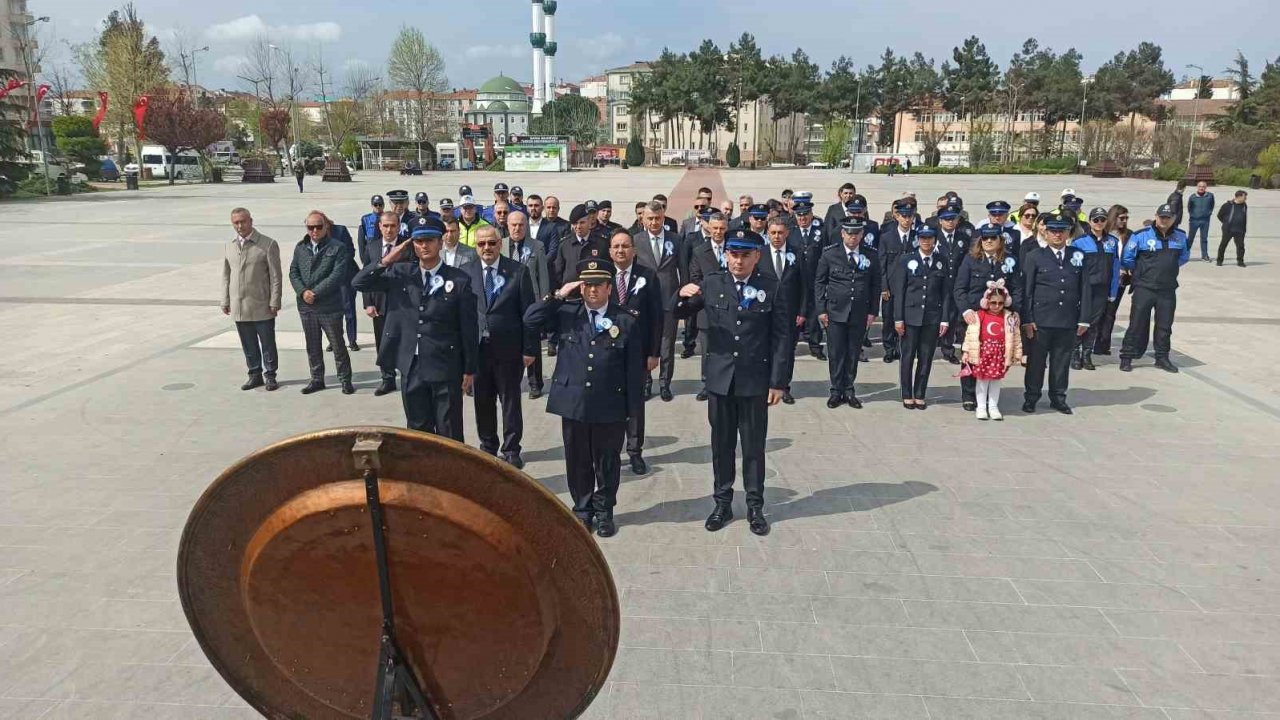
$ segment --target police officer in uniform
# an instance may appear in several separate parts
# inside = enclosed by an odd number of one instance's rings
[[[429,195],[425,192],[418,192],[415,196],[416,209],[414,214],[419,217],[432,217],[440,220],[440,215],[436,212],[429,209]]]
[[[388,255],[362,269],[351,282],[356,290],[388,292],[389,311],[384,339],[396,348],[396,366],[402,377],[402,399],[409,428],[439,435],[464,442],[462,396],[470,389],[478,366],[479,323],[475,298],[466,271],[446,265],[439,255],[445,226],[434,218],[423,218],[412,232],[412,242],[400,244]],[[410,247],[417,256],[418,263],[398,262]]]
[[[952,275],[945,253],[936,247],[936,230],[924,225],[918,231],[918,249],[904,253],[897,261],[898,267],[891,278],[894,309],[895,330],[901,342],[900,381],[903,405],[907,409],[925,409],[928,384],[934,352],[939,340],[948,333],[952,304]]]
[[[399,237],[402,242],[410,239],[412,231],[415,227],[417,218],[416,214],[408,210],[409,195],[407,190],[399,189],[386,192],[387,200],[391,202],[391,210],[400,216],[400,226]]]
[[[953,287],[961,263],[969,251],[972,240],[970,234],[960,227],[961,214],[949,204],[939,210],[936,218],[937,248],[945,254],[952,272]],[[960,361],[956,354],[954,343],[963,341],[966,325],[962,316],[964,308],[952,304],[952,315],[949,319],[950,327],[948,334],[940,340],[941,354],[950,364],[959,364]]]
[[[374,194],[370,200],[371,212],[367,213],[361,217],[358,229],[358,239],[357,248],[363,249],[368,241],[380,239],[381,235],[378,225],[380,216],[384,211],[384,199],[382,195]],[[367,263],[367,259],[361,254],[362,266]]]
[[[896,222],[892,227],[884,226],[880,235],[878,248],[883,270],[881,303],[882,323],[882,343],[884,350],[884,363],[890,363],[899,358],[899,337],[895,331],[895,302],[892,296],[894,277],[899,271],[899,259],[907,253],[913,253],[918,246],[915,207],[911,202],[901,201],[894,208],[893,217]]]
[[[828,248],[822,255],[817,268],[813,293],[818,319],[826,329],[830,354],[829,370],[831,385],[827,407],[834,409],[845,403],[859,410],[863,405],[856,396],[855,387],[862,341],[866,334],[866,327],[874,320],[880,300],[882,275],[877,252],[863,245],[862,240],[865,222],[856,218],[846,218],[841,224],[842,243]]]
[[[1154,225],[1134,233],[1124,248],[1121,265],[1131,273],[1132,283],[1131,321],[1124,337],[1120,355],[1122,371],[1132,371],[1132,361],[1146,352],[1150,330],[1150,319],[1153,309],[1155,317],[1154,347],[1155,365],[1171,374],[1179,371],[1169,359],[1180,267],[1187,263],[1190,257],[1187,236],[1175,225],[1179,209],[1165,203],[1158,208]]]
[[[764,465],[769,406],[776,405],[791,380],[794,358],[791,330],[795,310],[787,307],[776,280],[756,270],[764,243],[760,235],[741,229],[726,240],[727,269],[706,275],[700,284],[689,283],[680,290],[676,313],[683,317],[705,310],[704,334],[706,338],[705,368],[713,463],[715,508],[705,522],[707,531],[720,531],[733,517],[731,506],[735,476],[735,455],[739,437],[742,441],[743,479],[750,530],[757,535],[766,535],[770,528],[763,511]]]
[[[828,245],[824,233],[824,223],[813,216],[813,207],[810,194],[802,193],[794,205],[796,227],[792,229],[788,244],[794,247],[801,260],[803,271],[803,283],[806,288],[813,288],[819,259]],[[823,348],[824,331],[817,317],[816,304],[807,301],[802,309],[807,310],[804,329],[810,355],[821,361],[827,361],[827,356]]]
[[[1117,297],[1120,290],[1120,270],[1118,254],[1118,239],[1105,232],[1108,215],[1107,208],[1095,207],[1090,212],[1088,218],[1088,230],[1071,243],[1086,253],[1086,267],[1091,297],[1090,301],[1091,315],[1089,319],[1089,331],[1081,337],[1074,352],[1071,366],[1073,370],[1095,370],[1091,355],[1107,305]]]
[[[587,528],[603,538],[616,534],[613,510],[620,481],[620,455],[629,417],[640,411],[645,366],[643,329],[635,312],[621,307],[613,300],[614,265],[605,258],[586,257],[579,261],[573,273],[576,278],[528,309],[524,322],[531,332],[552,331],[560,337],[559,359],[555,365],[547,411],[561,416],[567,483],[574,504],[573,512]]]
[[[1015,311],[1020,310],[1023,302],[1022,269],[1019,259],[1007,253],[1001,229],[993,225],[986,225],[977,229],[978,239],[961,260],[955,275],[953,290],[954,305],[966,324],[977,322],[980,303],[989,283],[1004,280],[1004,286],[1011,297],[1009,307]],[[966,411],[977,410],[976,391],[976,379],[971,376],[961,377],[962,406]]]
[[[1052,408],[1063,414],[1073,414],[1066,401],[1071,353],[1079,337],[1087,332],[1091,315],[1089,286],[1084,252],[1068,245],[1068,239],[1072,224],[1067,218],[1054,217],[1046,222],[1047,246],[1026,252],[1024,264],[1024,304],[1021,318],[1025,335],[1034,341],[1028,351],[1028,361],[1025,377],[1023,413],[1034,413],[1042,391],[1046,369],[1049,375],[1049,395]]]

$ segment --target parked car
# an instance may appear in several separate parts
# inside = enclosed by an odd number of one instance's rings
[[[119,182],[121,174],[119,168],[111,158],[103,159],[99,170],[102,180],[113,182]]]
[[[419,164],[415,160],[410,160],[405,162],[401,169],[400,174],[403,175],[422,175],[422,170]]]

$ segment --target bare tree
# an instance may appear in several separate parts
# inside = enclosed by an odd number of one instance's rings
[[[427,140],[429,115],[430,94],[443,91],[448,85],[444,60],[436,48],[429,43],[419,29],[403,25],[388,55],[388,74],[394,87],[414,92],[415,97],[414,128],[415,140]]]
[[[60,115],[69,116],[73,114],[72,101],[73,103],[72,92],[75,88],[75,77],[71,68],[62,64],[54,64],[49,67],[45,74],[50,86],[50,94],[55,100],[58,107],[57,111]]]
[[[170,72],[176,81],[180,81],[188,90],[194,81],[195,74],[195,60],[194,55],[197,50],[197,38],[191,30],[181,26],[174,28],[166,48],[166,54],[170,62]]]

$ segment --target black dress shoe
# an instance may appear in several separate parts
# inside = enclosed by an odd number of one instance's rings
[[[706,401],[708,398],[708,392],[704,389],[699,391],[695,397],[696,400],[700,402]]]
[[[1073,357],[1070,366],[1072,370],[1083,370],[1083,361],[1081,356],[1077,353],[1073,353]]]
[[[1113,352],[1109,349],[1095,349],[1092,354],[1096,354],[1104,356],[1111,356]]]
[[[646,383],[643,388],[643,399],[647,401],[653,397],[652,387],[652,383]]]
[[[1166,357],[1160,357],[1155,359],[1155,366],[1169,373],[1178,373],[1179,369]]]
[[[964,401],[962,404],[963,409],[966,411],[976,411],[977,407],[976,401]]]
[[[680,355],[681,359],[686,359],[690,358],[694,355],[695,349],[692,347],[684,347]]]
[[[869,361],[869,357],[865,349],[862,349],[859,354],[859,362],[865,363]]]
[[[816,348],[811,348],[810,353],[812,356],[820,361],[827,361],[828,359],[827,355],[822,347],[818,347]]]
[[[583,515],[577,515],[578,520],[583,524],[587,531],[589,533],[593,532],[594,526],[594,515],[590,513]]]
[[[898,359],[899,355],[896,350],[890,350],[885,353],[883,358],[883,362],[887,363],[891,363]]]
[[[873,346],[871,341],[869,337],[864,337],[861,347],[866,348],[870,348]]]
[[[1096,367],[1092,361],[1091,357],[1091,353],[1085,353],[1082,357],[1082,366],[1084,370],[1095,371]]]
[[[263,377],[259,375],[256,375],[251,377],[239,388],[243,391],[251,390],[264,385],[265,383]]]
[[[852,408],[857,409],[861,409],[863,406],[860,400],[852,393],[847,393],[845,396],[845,402]]]
[[[277,390],[280,386],[276,378],[272,377],[267,377],[265,383],[265,390],[269,392]]]
[[[355,394],[356,390],[351,380],[343,380],[341,384],[342,393],[346,395],[350,395]]]
[[[315,381],[313,380],[306,385],[301,391],[302,395],[311,394],[325,389],[325,384],[321,381]]]
[[[751,532],[756,535],[761,536],[767,535],[770,530],[770,526],[764,515],[762,508],[758,507],[749,507],[747,511],[747,515]]]
[[[1222,260],[1218,260],[1217,262],[1216,260],[1216,266],[1220,267],[1223,266],[1223,262]]]
[[[1022,406],[1022,412],[1029,414],[1034,413],[1036,409],[1036,403],[1029,401],[1025,401]]]
[[[844,395],[839,392],[832,392],[826,404],[828,408],[833,409],[837,408],[842,405],[845,401]]]
[[[1052,409],[1062,414],[1067,415],[1073,414],[1073,410],[1064,402],[1054,402],[1050,404]]]
[[[795,400],[789,391],[784,391],[781,398],[782,403],[789,405],[795,404]]]
[[[669,386],[662,386],[660,389],[660,396],[661,400],[665,402],[669,402],[673,400],[673,394]]]
[[[646,462],[640,454],[630,455],[630,467],[633,473],[637,475],[644,475],[649,472],[649,468]]]
[[[960,364],[960,360],[954,352],[949,354],[944,354],[945,359],[951,364],[956,365]]]
[[[726,504],[725,505],[717,504],[714,510],[708,517],[705,523],[706,530],[713,532],[719,531],[727,525],[733,518],[733,514],[730,506]]]
[[[528,396],[530,400],[535,400],[540,398],[544,394],[544,390],[542,386],[533,386],[529,388]]]
[[[612,513],[603,513],[596,516],[596,533],[598,537],[606,538],[614,536],[617,532],[617,528]]]
[[[1243,268],[1247,267],[1246,263],[1243,261],[1238,261],[1236,266]]]
[[[507,463],[518,469],[522,469],[526,465],[519,452],[505,454],[503,458]]]
[[[351,351],[360,351],[361,349],[360,345],[354,341],[348,344],[348,349]]]
[[[1119,367],[1120,371],[1126,372],[1130,372],[1133,370],[1132,365],[1132,359],[1128,358],[1121,358]]]
[[[394,392],[396,389],[396,383],[392,380],[386,380],[384,379],[374,391],[373,395],[379,397]]]

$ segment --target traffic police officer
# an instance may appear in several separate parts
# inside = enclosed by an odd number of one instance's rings
[[[440,435],[464,442],[462,394],[470,389],[478,366],[479,330],[476,301],[466,272],[446,265],[440,255],[444,226],[440,221],[424,217],[412,232],[412,242],[402,243],[380,260],[364,267],[351,283],[356,290],[387,292],[389,308],[384,337],[389,346],[396,348],[396,366],[403,379],[402,398],[408,428]],[[417,256],[418,263],[398,262],[410,247]]]
[[[856,396],[855,385],[862,340],[865,336],[867,326],[874,320],[880,300],[882,275],[877,252],[862,244],[865,222],[856,218],[846,218],[841,224],[842,243],[828,248],[819,260],[813,291],[819,320],[827,331],[830,360],[829,369],[831,387],[827,407],[834,409],[845,403],[854,408],[861,408],[862,404]]]
[[[625,309],[614,301],[613,283],[615,268],[607,259],[592,257],[580,259],[573,271],[577,278],[528,308],[525,315],[525,326],[533,333],[548,331],[559,335],[560,346],[547,406],[548,412],[561,416],[567,483],[574,505],[572,510],[589,531],[593,528],[601,538],[617,533],[613,513],[620,480],[620,456],[629,417],[640,411],[645,368],[643,327],[634,311]]]
[[[370,200],[372,211],[362,216],[359,223],[357,248],[363,249],[367,241],[380,238],[381,234],[379,228],[379,218],[384,210],[384,199],[382,195],[374,194]],[[363,253],[361,253],[361,259],[366,262]]]
[[[978,239],[969,252],[964,255],[955,274],[953,293],[954,306],[966,324],[976,322],[981,300],[989,284],[1003,279],[1004,286],[1011,297],[1009,308],[1016,312],[1022,308],[1023,298],[1022,280],[1023,274],[1019,259],[1007,253],[1001,228],[993,225],[986,225],[977,229]],[[976,394],[976,379],[970,375],[961,378],[962,404],[965,410],[972,411],[977,409]]]
[[[1067,244],[1072,224],[1068,218],[1054,217],[1045,222],[1047,245],[1027,252],[1024,264],[1024,303],[1022,317],[1024,335],[1034,341],[1028,351],[1028,361],[1025,377],[1023,413],[1034,413],[1043,388],[1046,369],[1049,375],[1049,394],[1052,409],[1064,414],[1073,414],[1066,400],[1071,352],[1079,336],[1087,332],[1091,315],[1089,286],[1084,252]]]
[[[1156,366],[1170,373],[1179,372],[1169,358],[1180,267],[1188,262],[1190,256],[1186,234],[1176,226],[1177,209],[1167,203],[1158,207],[1154,224],[1133,234],[1123,251],[1121,266],[1130,272],[1133,286],[1130,323],[1124,337],[1120,354],[1122,371],[1131,371],[1133,360],[1143,355],[1147,349],[1152,310],[1155,315],[1154,350]]]
[[[1107,305],[1117,297],[1120,289],[1120,269],[1118,259],[1118,239],[1104,231],[1109,213],[1104,207],[1094,207],[1088,215],[1088,230],[1071,243],[1086,253],[1086,267],[1091,297],[1090,304],[1089,331],[1081,337],[1073,355],[1071,368],[1075,370],[1085,369],[1092,370],[1096,369],[1091,359],[1092,351]]]
[[[795,358],[790,326],[795,318],[779,290],[779,281],[757,271],[764,239],[749,230],[737,230],[725,242],[728,269],[707,274],[700,284],[690,283],[681,288],[675,314],[684,318],[705,310],[705,370],[711,437],[715,508],[705,522],[707,531],[720,531],[733,517],[731,506],[735,476],[735,454],[739,436],[742,441],[743,479],[750,530],[757,535],[766,535],[770,530],[763,511],[764,465],[769,406],[777,405],[790,381]]]
[[[917,231],[918,249],[904,253],[897,261],[898,266],[891,279],[892,286],[891,295],[894,306],[895,330],[901,341],[900,383],[904,408],[925,410],[928,384],[934,352],[939,341],[948,331],[952,305],[952,275],[946,254],[936,247],[936,230],[926,225]]]

